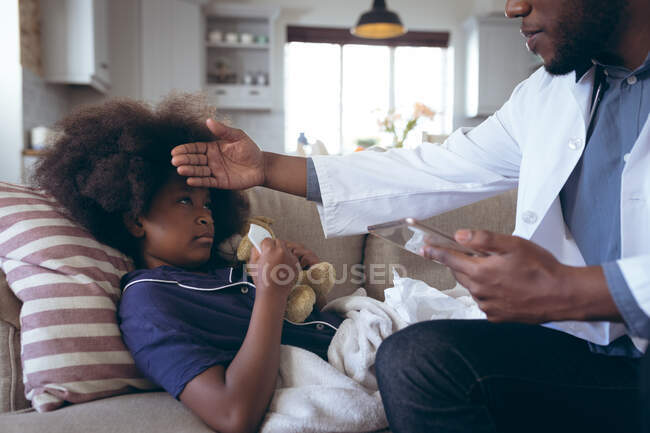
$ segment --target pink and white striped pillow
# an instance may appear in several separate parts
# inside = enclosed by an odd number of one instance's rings
[[[116,307],[120,297],[120,277],[131,269],[133,263],[120,252],[96,241],[89,232],[67,218],[59,204],[44,192],[23,186],[0,182],[0,263],[12,290],[23,303],[20,316],[21,326],[21,353],[26,396],[38,412],[52,411],[67,402],[77,403],[143,389],[154,389],[154,385],[142,377],[122,340],[117,322]]]

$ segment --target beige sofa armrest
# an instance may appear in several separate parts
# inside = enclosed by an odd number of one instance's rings
[[[10,289],[6,279],[6,275],[0,269],[0,320],[5,321],[16,329],[20,329],[19,315],[22,304],[21,302]]]
[[[0,413],[19,410],[30,406],[24,395],[24,387],[22,379],[22,371],[20,355],[20,323],[19,316],[22,303],[13,293],[9,287],[4,273],[0,270],[0,397]]]

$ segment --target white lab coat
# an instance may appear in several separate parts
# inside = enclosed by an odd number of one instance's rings
[[[591,69],[576,83],[574,73],[559,77],[551,75],[541,68],[515,89],[509,101],[495,114],[474,129],[460,128],[441,145],[427,143],[413,150],[396,149],[385,152],[361,152],[344,156],[313,157],[323,202],[318,208],[326,237],[365,233],[366,226],[406,217],[423,219],[518,187],[518,196],[515,235],[532,241],[548,250],[563,264],[584,267],[585,262],[563,219],[559,197],[559,193],[578,161],[584,148],[596,68]],[[646,121],[623,170],[621,192],[621,259],[619,263],[623,275],[641,309],[650,316],[650,122]],[[623,324],[604,322],[560,322],[547,325],[604,346],[628,331]],[[645,340],[634,338],[636,346],[644,351],[647,344]]]

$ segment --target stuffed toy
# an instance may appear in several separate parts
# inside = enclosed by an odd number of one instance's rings
[[[326,296],[333,287],[336,277],[333,265],[327,262],[321,262],[311,266],[305,270],[301,270],[296,283],[288,296],[287,305],[285,312],[285,316],[289,321],[301,323],[310,315],[318,298]],[[238,260],[248,263],[251,255],[251,249],[255,247],[248,235],[252,223],[263,228],[270,233],[271,237],[275,239],[275,235],[270,227],[273,222],[271,218],[260,216],[249,218],[242,231],[242,239],[239,244],[237,251],[237,256]]]

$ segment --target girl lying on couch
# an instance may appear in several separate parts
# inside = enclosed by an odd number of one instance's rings
[[[122,280],[123,294],[118,312],[124,340],[141,371],[188,407],[212,428],[221,432],[256,431],[273,394],[278,374],[281,344],[298,346],[326,358],[328,345],[342,319],[338,315],[315,310],[303,325],[283,321],[286,300],[296,278],[272,279],[273,268],[282,265],[295,269],[319,262],[316,255],[301,245],[267,238],[261,245],[261,254],[254,250],[250,261],[261,271],[253,278],[220,254],[217,246],[241,229],[248,208],[238,192],[189,187],[171,164],[171,149],[182,143],[209,141],[213,139],[203,120],[214,115],[213,110],[198,96],[178,95],[170,97],[155,107],[129,100],[118,100],[80,110],[60,122],[61,135],[37,168],[35,182],[62,203],[76,221],[85,227],[100,241],[118,249],[132,257],[138,269],[125,275]]]

